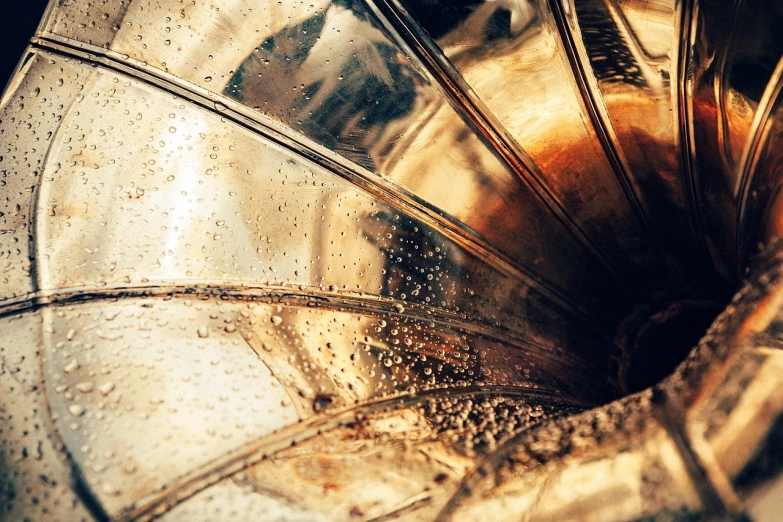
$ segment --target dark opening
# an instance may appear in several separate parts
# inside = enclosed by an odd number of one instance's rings
[[[617,368],[617,382],[620,393],[624,395],[637,392],[656,384],[672,373],[677,366],[697,344],[717,316],[725,308],[725,303],[714,301],[685,300],[667,304],[650,313],[639,316],[625,326],[625,331],[617,338],[623,349]]]

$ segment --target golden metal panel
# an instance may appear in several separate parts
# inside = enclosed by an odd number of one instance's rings
[[[295,2],[136,0],[56,0],[51,4],[0,105],[0,518],[11,520],[699,520],[774,520],[780,511],[783,258],[780,247],[781,42],[779,2],[719,4],[625,0],[472,1],[386,0]]]

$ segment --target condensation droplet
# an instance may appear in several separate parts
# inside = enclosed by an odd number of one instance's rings
[[[121,492],[111,484],[109,483],[104,483],[101,488],[102,492],[107,495],[114,496],[118,496]]]
[[[89,382],[83,382],[76,384],[76,386],[75,386],[77,390],[83,393],[89,393],[93,391],[94,387],[93,383]]]
[[[106,396],[107,395],[112,392],[115,388],[115,384],[112,382],[106,382],[98,388],[102,395]]]

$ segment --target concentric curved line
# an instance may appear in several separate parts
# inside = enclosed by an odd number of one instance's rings
[[[443,396],[447,398],[504,396],[509,397],[552,399],[551,395],[538,391],[532,394],[510,387],[494,386],[488,387],[473,386],[456,388],[441,388],[423,391],[413,394],[407,393],[371,400],[333,412],[308,419],[263,437],[223,456],[183,477],[177,484],[163,492],[139,501],[137,506],[130,509],[117,517],[118,521],[132,520],[149,515],[154,511],[157,515],[159,509],[167,511],[191,497],[200,491],[227,477],[269,457],[294,444],[298,444],[322,433],[354,421],[359,416],[382,410],[398,409]]]
[[[579,318],[586,328],[604,337],[588,310],[574,304],[533,270],[514,261],[484,241],[479,234],[463,223],[442,214],[418,197],[351,162],[283,126],[236,103],[162,71],[147,68],[139,61],[121,56],[117,53],[56,35],[49,34],[32,39],[34,46],[43,50],[97,64],[188,100],[203,108],[214,111],[249,130],[344,179],[382,201],[438,230],[455,243],[502,274],[510,276],[534,288],[560,309]]]
[[[0,318],[6,317],[54,305],[65,305],[128,298],[180,297],[189,298],[217,298],[225,300],[261,302],[278,304],[283,303],[298,306],[316,306],[323,309],[360,312],[373,315],[385,313],[434,323],[438,326],[457,330],[479,336],[496,342],[526,350],[559,363],[567,362],[582,368],[587,362],[567,352],[554,354],[546,347],[535,342],[527,337],[521,337],[513,331],[503,329],[497,326],[466,320],[458,314],[404,301],[343,291],[329,291],[319,288],[303,288],[299,285],[294,286],[266,284],[231,285],[221,281],[203,281],[194,285],[192,281],[169,281],[148,285],[111,284],[99,287],[76,287],[53,290],[40,290],[27,295],[0,303]]]
[[[698,169],[694,160],[695,156],[695,139],[693,125],[693,112],[691,91],[693,87],[692,75],[689,69],[693,43],[696,33],[698,18],[698,0],[681,0],[681,14],[678,20],[678,43],[674,57],[676,65],[677,78],[674,83],[677,113],[679,144],[686,196],[686,203],[699,247],[705,257],[715,266],[715,262],[708,250],[703,217],[701,209],[701,195],[698,174]]]
[[[572,75],[576,82],[581,99],[600,144],[619,184],[637,219],[657,254],[663,259],[665,258],[660,239],[651,222],[641,198],[638,187],[634,181],[632,170],[619,145],[619,141],[596,87],[589,77],[589,60],[583,47],[579,45],[580,40],[576,36],[561,2],[566,0],[549,0],[560,42],[565,53]]]
[[[400,45],[423,65],[447,99],[479,135],[483,137],[492,148],[523,184],[544,203],[553,215],[602,266],[615,278],[622,289],[632,296],[634,292],[619,275],[618,271],[611,261],[601,253],[579,226],[569,215],[564,206],[545,184],[543,174],[533,161],[521,148],[495,116],[484,104],[439,48],[418,24],[396,0],[366,0],[380,20],[396,37]]]
[[[780,58],[760,98],[751,126],[751,130],[744,148],[738,170],[739,174],[738,210],[737,214],[735,248],[735,252],[738,273],[742,273],[744,262],[740,255],[741,249],[745,242],[744,223],[746,217],[748,201],[754,181],[754,177],[765,145],[768,141],[773,121],[770,116],[783,91],[783,57]]]

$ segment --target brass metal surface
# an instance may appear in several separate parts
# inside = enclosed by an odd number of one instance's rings
[[[53,0],[0,103],[0,520],[530,520],[535,521],[778,520],[782,505],[783,273],[781,182],[783,51],[781,2],[711,3],[665,0],[339,0],[256,2],[248,0]],[[725,310],[677,368],[705,316]]]

